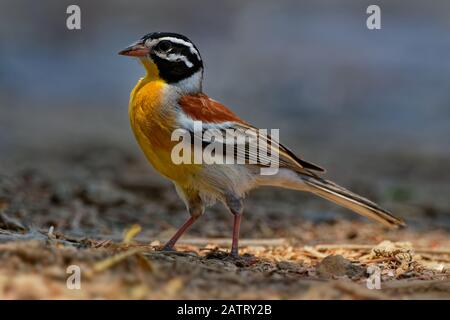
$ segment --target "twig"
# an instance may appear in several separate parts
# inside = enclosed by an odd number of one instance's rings
[[[324,258],[328,255],[321,253],[312,247],[308,246],[305,246],[301,249],[308,253],[312,254],[315,257],[320,258]]]
[[[449,285],[450,283],[450,279],[448,279],[449,276],[448,274],[441,274],[440,276],[446,277],[447,279],[441,280],[440,279],[436,280],[423,280],[419,277],[402,280],[395,280],[383,283],[383,288],[388,289],[401,289],[415,287],[419,287],[423,288],[432,287],[436,285],[440,285],[444,284]]]
[[[189,238],[185,239],[181,239],[178,244],[194,245],[201,246],[205,246],[209,244],[213,245],[222,246],[231,246],[231,239],[227,238]],[[242,246],[276,246],[287,245],[288,241],[284,238],[275,238],[271,239],[240,239],[239,244]],[[165,239],[160,241],[165,243]]]
[[[112,240],[102,240],[100,241],[93,246],[95,248],[101,248],[106,246],[112,242]]]
[[[333,250],[341,249],[356,250],[370,250],[375,246],[373,245],[344,244],[336,244],[338,245],[330,244],[325,244],[321,245],[317,245],[315,246],[316,250],[320,251]]]
[[[415,252],[419,253],[432,254],[445,254],[450,255],[450,249],[447,249],[443,248],[439,249],[421,248],[414,248]]]
[[[366,264],[371,263],[377,263],[382,262],[395,260],[395,258],[389,257],[382,257],[384,258],[369,259],[365,260],[361,260],[360,263]]]
[[[110,268],[115,265],[129,257],[137,254],[141,251],[137,249],[133,249],[131,250],[125,251],[117,254],[113,256],[96,263],[93,267],[94,272],[100,272],[105,271],[105,270]]]
[[[23,234],[0,229],[0,242],[18,241],[39,240],[47,240],[47,236],[35,230],[31,230],[28,232]]]
[[[420,254],[422,258],[433,261],[438,261],[449,262],[450,264],[450,258],[445,257],[437,255],[425,254],[427,253],[422,253]]]
[[[369,251],[377,245],[345,244],[322,244],[324,245],[319,245],[315,246],[315,249],[319,251],[334,250],[340,249],[357,250],[365,250]],[[439,249],[423,248],[414,248],[414,251],[417,253],[443,254],[449,254],[450,256],[450,249],[443,248]]]

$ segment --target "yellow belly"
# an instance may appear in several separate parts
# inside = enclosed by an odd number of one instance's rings
[[[162,105],[164,90],[166,83],[158,79],[143,78],[138,83],[131,93],[129,108],[129,115],[132,128],[138,142],[146,157],[158,172],[181,185],[186,185],[199,168],[199,166],[186,164],[177,165],[172,162],[171,156],[172,148],[177,142],[171,140],[171,135],[175,127],[175,115],[171,109]]]

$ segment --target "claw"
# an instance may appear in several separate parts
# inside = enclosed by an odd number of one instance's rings
[[[176,251],[173,245],[165,244],[167,245],[164,245],[161,249],[160,247],[160,251],[167,252],[172,252]]]

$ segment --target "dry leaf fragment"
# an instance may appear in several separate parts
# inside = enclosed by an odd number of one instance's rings
[[[96,263],[93,268],[94,272],[100,272],[104,271],[108,269],[129,257],[134,255],[141,251],[137,249],[132,249],[115,255],[106,259]]]
[[[124,234],[123,243],[126,244],[130,244],[133,239],[140,233],[142,229],[140,225],[136,224],[133,224],[129,229],[125,230]]]

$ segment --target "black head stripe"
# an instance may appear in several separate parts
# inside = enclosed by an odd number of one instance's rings
[[[169,83],[175,83],[190,77],[192,75],[201,70],[201,64],[194,64],[194,66],[189,68],[184,61],[178,61],[176,62],[163,59],[157,56],[151,55],[152,58],[158,67],[160,77]]]
[[[174,33],[157,32],[148,34],[141,39],[144,41],[150,41],[157,40],[150,54],[150,56],[157,66],[160,74],[160,77],[169,83],[178,82],[189,77],[203,68],[203,63],[198,50],[192,42],[185,36]],[[158,40],[166,42],[170,42],[170,51],[160,50],[157,39]],[[167,43],[160,47],[162,48],[167,48]]]
[[[191,43],[190,39],[183,35],[175,33],[167,32],[155,32],[147,34],[141,38],[141,40],[156,39],[167,38],[165,37],[177,38],[185,41]]]

